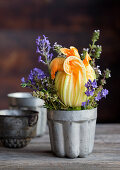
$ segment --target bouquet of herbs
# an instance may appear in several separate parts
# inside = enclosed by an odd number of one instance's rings
[[[103,87],[106,83],[106,79],[110,77],[110,71],[108,68],[101,73],[99,66],[96,66],[96,60],[100,59],[100,55],[102,50],[102,46],[96,45],[96,43],[99,38],[100,32],[99,30],[95,30],[92,37],[92,43],[90,44],[88,49],[83,49],[83,53],[79,56],[78,50],[72,46],[69,49],[55,43],[52,47],[47,37],[43,35],[43,37],[39,36],[36,40],[37,48],[36,52],[39,54],[39,62],[43,63],[49,71],[46,75],[42,69],[38,68],[34,68],[30,73],[26,81],[24,77],[20,80],[22,81],[21,86],[26,87],[32,88],[33,92],[33,96],[43,99],[45,102],[45,107],[49,109],[56,110],[78,110],[91,109],[97,107],[99,99],[100,100],[108,94],[108,90]],[[53,59],[53,53],[56,54],[56,58]]]

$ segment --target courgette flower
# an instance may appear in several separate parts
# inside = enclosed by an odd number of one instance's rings
[[[94,74],[95,74],[93,69],[93,77],[87,73],[89,72],[90,69],[91,73],[92,73],[91,68],[92,68],[89,63],[89,59],[87,54],[86,58],[85,56],[84,63],[81,59],[77,49],[74,47],[70,47],[70,49],[65,48],[61,48],[60,50],[65,56],[66,54],[66,58],[58,57],[52,60],[52,61],[50,64],[51,74],[51,78],[54,79],[55,79],[55,86],[59,96],[63,103],[68,106],[73,107],[81,106],[82,102],[84,102],[86,101],[86,97],[85,93],[86,89],[85,84],[86,83],[88,79],[92,79],[93,81]],[[91,76],[91,78],[89,77]]]

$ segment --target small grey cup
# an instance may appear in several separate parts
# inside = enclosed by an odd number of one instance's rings
[[[23,109],[24,107],[24,109],[35,110],[39,112],[38,117],[38,121],[36,129],[36,135],[37,137],[40,136],[44,135],[46,131],[47,119],[47,110],[48,109],[44,108],[44,100],[37,98],[32,96],[31,93],[25,92],[15,92],[17,93],[12,93],[8,94],[8,98],[9,106],[10,109],[15,109],[15,108],[19,109]]]

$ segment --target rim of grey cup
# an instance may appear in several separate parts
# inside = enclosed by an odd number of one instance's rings
[[[93,108],[95,109],[81,110],[73,110],[69,111],[57,110],[48,110],[48,114],[47,117],[48,115],[48,120],[53,120],[60,121],[58,120],[63,121],[61,120],[66,121],[82,121],[90,119],[94,119],[97,118],[97,108]]]
[[[0,117],[24,117],[36,115],[38,114],[38,111],[32,110],[17,109],[10,110],[8,109],[2,109],[4,110],[0,110]]]
[[[19,98],[17,99],[21,98],[19,99],[24,98],[33,98],[32,94],[28,92],[15,92],[7,94],[8,97],[13,98]],[[24,95],[24,96],[23,97],[23,95]]]
[[[9,104],[12,106],[27,107],[42,107],[44,104],[44,100],[41,99],[36,97],[32,96],[32,94],[28,92],[13,92],[15,93],[10,93],[7,95],[9,100]]]

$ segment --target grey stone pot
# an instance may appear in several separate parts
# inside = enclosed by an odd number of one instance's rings
[[[27,110],[0,110],[0,142],[1,142],[3,146],[11,148],[20,148],[25,146],[30,142],[31,138],[35,137],[36,127],[38,119],[38,113],[37,111]]]
[[[55,110],[48,111],[48,115],[47,113],[48,119],[49,131],[51,146],[52,151],[59,157],[77,158],[78,157],[85,157],[92,152],[94,144],[95,129],[96,125],[97,112],[97,108],[89,110],[71,111],[53,111]]]
[[[45,131],[46,133],[47,117],[47,109],[43,107],[44,103],[44,101],[43,100],[32,96],[31,93],[23,92],[15,92],[17,93],[12,93],[8,94],[8,98],[9,106],[10,109],[23,109],[23,108],[27,110],[27,109],[32,110],[38,111],[39,112],[38,116],[38,120],[36,128],[36,135],[37,137],[40,136],[44,135]]]

